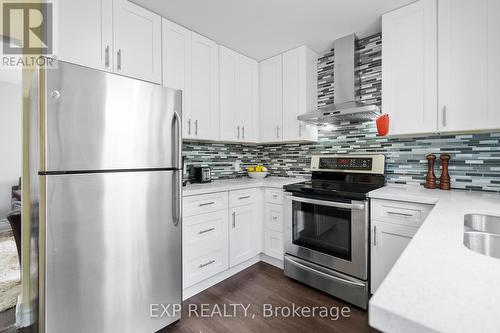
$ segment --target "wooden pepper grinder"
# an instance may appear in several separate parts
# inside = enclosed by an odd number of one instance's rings
[[[428,170],[426,178],[426,182],[424,186],[424,187],[430,189],[435,189],[436,187],[436,179],[434,171],[434,166],[436,158],[437,157],[433,154],[427,154],[426,158],[428,162]]]
[[[441,162],[442,166],[442,173],[440,179],[440,189],[443,190],[450,190],[451,188],[450,181],[450,177],[448,171],[448,166],[450,158],[450,155],[446,154],[442,154],[440,157]]]

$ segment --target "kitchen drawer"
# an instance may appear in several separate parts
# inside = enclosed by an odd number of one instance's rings
[[[254,187],[250,189],[239,190],[231,191],[229,193],[229,205],[231,208],[246,205],[255,203],[257,199],[257,191]]]
[[[228,210],[223,210],[214,212],[183,218],[183,244],[186,246],[196,246],[203,247],[207,245],[207,242],[227,242],[228,234]]]
[[[281,205],[266,203],[265,206],[265,228],[269,230],[273,230],[279,232],[283,232],[283,206]]]
[[[214,193],[201,195],[189,196],[183,198],[183,216],[186,217],[212,212],[228,208],[228,192],[220,192]]]
[[[372,220],[392,223],[410,226],[419,227],[428,215],[433,207],[433,205],[398,201],[371,199],[371,216]]]
[[[283,233],[271,230],[265,230],[265,254],[280,260],[283,260],[284,250],[283,237]]]
[[[227,246],[220,244],[215,244],[217,245],[206,247],[202,249],[192,247],[188,247],[183,254],[183,288],[189,287],[197,283],[223,271],[228,269],[228,257]]]
[[[283,203],[283,191],[279,189],[271,189],[267,188],[269,189],[265,189],[265,199],[266,203],[269,203],[282,205]]]

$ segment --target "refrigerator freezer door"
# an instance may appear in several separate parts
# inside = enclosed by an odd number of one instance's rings
[[[160,305],[169,306],[171,315],[173,304],[181,304],[182,282],[181,247],[181,226],[174,223],[172,189],[177,171],[157,171],[153,172],[127,172],[96,174],[54,175],[46,176],[46,267],[45,332],[55,333],[79,332],[155,332],[181,317],[178,312],[173,317],[150,318],[151,304],[153,304],[153,315],[159,316],[163,311]]]
[[[46,70],[46,162],[45,171],[68,171],[114,169],[163,168],[174,167],[176,138],[175,129],[177,121],[174,112],[181,114],[181,91],[162,87],[158,85],[58,61],[58,69]]]

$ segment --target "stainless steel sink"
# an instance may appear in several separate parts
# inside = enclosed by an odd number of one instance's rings
[[[464,216],[464,225],[466,231],[478,231],[482,232],[500,234],[500,216],[485,215],[479,214],[468,214]]]
[[[500,259],[500,216],[496,216],[476,214],[468,214],[464,216],[464,245],[471,250],[481,254]]]

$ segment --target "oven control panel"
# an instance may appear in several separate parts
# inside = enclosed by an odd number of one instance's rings
[[[384,155],[343,155],[345,156],[337,155],[325,155],[321,156],[312,156],[311,163],[311,171],[323,171],[346,172],[380,174],[384,174],[384,169],[385,159]]]
[[[363,170],[367,171],[372,169],[372,158],[345,158],[327,157],[324,158],[320,158],[319,165],[319,169],[341,169],[345,170],[349,169],[354,170]]]

